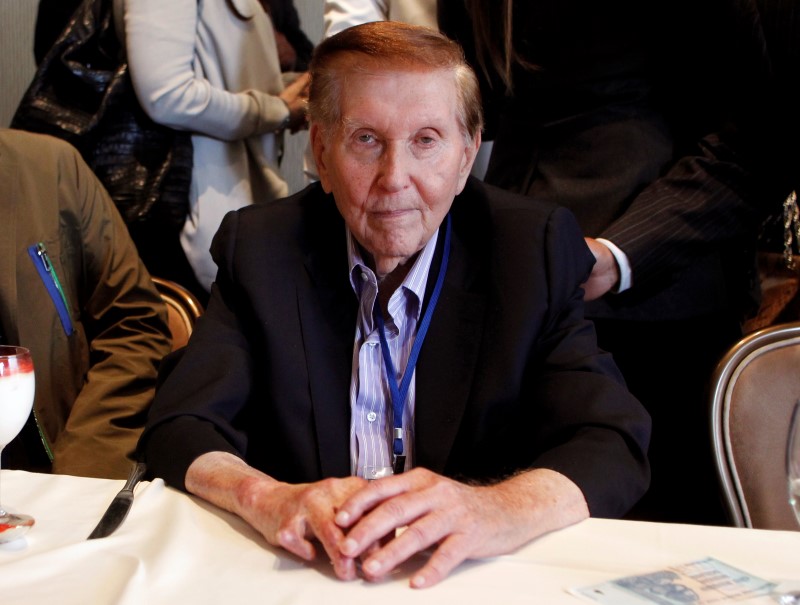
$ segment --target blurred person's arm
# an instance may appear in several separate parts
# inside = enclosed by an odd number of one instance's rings
[[[225,140],[235,140],[276,130],[284,126],[287,115],[296,122],[304,113],[303,86],[284,90],[276,52],[264,54],[261,48],[241,44],[241,52],[260,50],[268,62],[255,64],[259,56],[249,57],[249,63],[239,56],[228,59],[242,61],[242,69],[270,70],[274,75],[273,91],[251,90],[235,92],[224,90],[198,75],[197,64],[206,69],[220,69],[213,65],[203,66],[195,47],[207,32],[198,32],[199,22],[197,0],[124,0],[124,19],[125,43],[132,81],[138,98],[144,110],[154,121],[177,129],[190,131]],[[242,21],[243,27],[256,28],[265,43],[276,45],[272,28],[265,13],[258,11],[249,21]],[[219,10],[230,10],[224,2]],[[204,44],[213,45],[213,39]]]
[[[323,37],[329,37],[349,27],[363,23],[384,20],[398,21],[437,29],[436,0],[326,0],[324,11],[324,32]]]
[[[388,0],[326,0],[324,7],[324,32],[323,37],[329,37],[349,27],[363,23],[386,20],[389,18]]]
[[[67,198],[74,199],[75,213],[79,222],[79,249],[71,249],[72,258],[63,257],[61,262],[71,262],[80,268],[76,274],[80,308],[72,311],[80,320],[80,329],[85,329],[88,345],[89,369],[81,389],[72,406],[66,426],[54,445],[53,472],[92,476],[125,477],[154,394],[158,364],[171,348],[165,306],[139,256],[127,229],[109,196],[75,150],[64,145],[67,151],[59,154],[59,188]]]

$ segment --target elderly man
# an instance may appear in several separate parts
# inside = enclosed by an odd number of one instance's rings
[[[591,271],[592,258],[569,211],[485,187],[468,175],[480,142],[481,112],[476,80],[456,44],[432,30],[385,21],[350,28],[324,41],[314,53],[309,111],[312,143],[321,181],[285,201],[228,214],[212,247],[219,269],[209,306],[190,343],[158,393],[141,444],[152,473],[237,514],[259,530],[268,541],[310,561],[320,544],[342,580],[356,577],[358,559],[365,577],[379,579],[416,552],[436,546],[427,563],[410,578],[412,587],[433,586],[464,559],[503,554],[540,535],[594,515],[621,516],[646,489],[649,417],[625,389],[611,358],[597,349],[592,325],[583,316],[581,284]]]

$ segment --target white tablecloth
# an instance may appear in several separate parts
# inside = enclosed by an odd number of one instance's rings
[[[0,546],[0,601],[1,605],[206,604],[346,604],[385,605],[393,603],[442,605],[535,603],[545,605],[589,603],[567,590],[711,556],[767,580],[792,580],[800,583],[800,533],[591,519],[539,539],[512,555],[465,563],[442,584],[421,591],[408,588],[409,566],[382,583],[344,582],[335,579],[326,560],[309,565],[269,545],[240,519],[165,486],[161,480],[139,484],[128,520],[110,537],[87,542],[86,538],[124,482],[2,470],[2,503],[11,511],[32,514],[37,522],[24,539]]]

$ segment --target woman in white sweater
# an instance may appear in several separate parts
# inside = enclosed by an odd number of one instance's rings
[[[190,196],[190,212],[181,234],[181,245],[201,286],[208,290],[217,272],[209,252],[210,242],[226,212],[252,203],[274,200],[288,194],[287,185],[278,171],[284,130],[297,131],[305,126],[306,73],[285,87],[278,60],[274,31],[270,20],[257,0],[114,0],[116,27],[125,43],[130,73],[137,96],[145,112],[156,122],[192,133],[194,163]]]

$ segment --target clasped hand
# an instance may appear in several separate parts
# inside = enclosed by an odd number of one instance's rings
[[[425,565],[411,577],[412,587],[432,586],[444,578],[465,559],[497,555],[515,548],[534,536],[521,529],[519,498],[509,497],[501,484],[490,486],[470,486],[441,476],[424,469],[415,469],[410,472],[370,482],[357,478],[327,479],[316,483],[295,485],[279,483],[266,486],[263,496],[249,499],[256,509],[245,515],[270,543],[280,546],[306,560],[313,560],[317,555],[316,543],[320,544],[329,558],[338,577],[347,580],[356,579],[359,560],[363,576],[370,580],[378,580],[415,554],[436,546]]]
[[[555,471],[542,468],[525,470],[493,485],[466,485],[422,468],[371,482],[357,477],[331,478],[312,483],[292,484],[281,482],[248,465],[240,458],[226,452],[210,452],[197,457],[187,471],[185,484],[188,491],[240,516],[263,535],[267,541],[309,561],[317,557],[317,545],[321,545],[339,578],[349,580],[357,577],[357,562],[361,563],[362,574],[369,580],[378,580],[417,553],[434,548],[428,560],[411,578],[411,586],[420,588],[435,585],[466,559],[494,556],[508,552],[547,532],[575,523],[589,516],[587,503],[579,487],[567,477]]]

